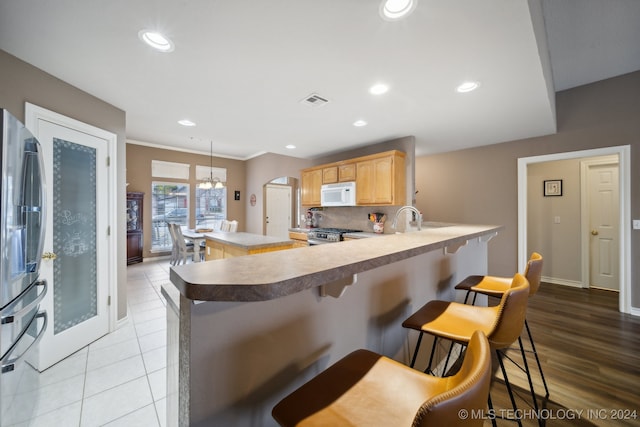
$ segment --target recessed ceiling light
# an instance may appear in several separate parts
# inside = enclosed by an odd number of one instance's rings
[[[178,123],[183,126],[191,127],[192,126],[196,126],[196,123],[191,121],[187,119],[181,119],[183,120],[179,120]]]
[[[378,95],[386,93],[389,89],[388,85],[380,83],[376,84],[369,89],[370,94]]]
[[[383,19],[391,21],[398,20],[405,17],[412,12],[415,8],[417,4],[417,0],[383,0],[380,7],[380,13]]]
[[[472,81],[468,81],[463,83],[456,88],[456,91],[460,93],[465,93],[470,92],[476,89],[480,86],[479,82]]]
[[[363,120],[358,120],[354,122],[353,125],[357,127],[362,127],[367,125],[367,122]]]
[[[291,144],[287,145],[286,144],[285,148],[290,149],[295,149],[296,147],[295,145]]]
[[[167,37],[158,32],[153,31],[149,30],[141,30],[138,34],[139,38],[150,46],[159,51],[164,52],[170,52],[174,50],[174,45],[172,41]]]

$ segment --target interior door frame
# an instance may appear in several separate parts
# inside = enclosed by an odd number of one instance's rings
[[[117,328],[117,303],[118,299],[117,276],[118,265],[117,261],[118,235],[113,225],[117,223],[118,214],[117,205],[117,135],[113,133],[49,110],[31,103],[25,102],[25,125],[32,133],[40,119],[78,132],[85,133],[103,139],[107,142],[107,152],[109,163],[107,169],[108,205],[108,227],[109,239],[107,239],[107,250],[108,256],[107,269],[108,297],[109,301],[108,310],[108,317],[109,333]]]
[[[588,194],[589,186],[587,177],[590,169],[593,166],[617,165],[618,169],[618,175],[620,176],[619,160],[618,156],[603,156],[597,159],[587,159],[580,162],[581,196],[581,248],[582,270],[582,284],[583,288],[589,288],[591,281],[590,265],[591,263],[590,249],[591,245],[589,232],[590,228],[590,218],[591,214],[588,208]],[[619,271],[617,276],[621,277]],[[621,224],[617,225],[620,229]],[[620,202],[617,207],[620,208]]]
[[[539,163],[560,160],[564,160],[613,155],[617,155],[619,160],[619,187],[620,197],[619,222],[620,226],[619,233],[619,252],[620,256],[619,263],[620,284],[619,303],[618,311],[640,316],[640,310],[633,310],[630,303],[631,287],[631,214],[630,210],[631,202],[631,185],[630,170],[631,166],[630,145],[601,148],[528,157],[518,159],[518,270],[523,272],[529,256],[527,246],[527,168],[529,164]],[[585,276],[580,279],[584,283]],[[583,270],[580,275],[585,275]]]
[[[263,224],[264,230],[263,234],[267,235],[268,227],[268,219],[267,215],[270,204],[268,195],[270,189],[284,189],[288,191],[289,198],[288,215],[288,228],[292,227],[294,216],[293,193],[293,188],[289,185],[276,184],[272,183],[268,183],[263,186],[264,196],[264,207]]]

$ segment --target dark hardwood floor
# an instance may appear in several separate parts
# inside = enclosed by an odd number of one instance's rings
[[[532,353],[527,358],[532,373],[543,426],[640,426],[640,318],[618,313],[618,292],[590,289],[582,289],[543,283],[538,293],[530,299],[527,317],[550,392],[548,399],[544,399],[544,389]],[[515,385],[518,409],[523,410],[523,426],[538,426],[538,420],[532,411],[533,407],[526,376],[509,361],[504,360],[511,384]],[[491,390],[496,414],[512,415],[501,410],[511,408],[501,375],[497,375]],[[518,351],[510,350],[507,354],[516,361],[522,361]],[[498,419],[498,426],[516,425],[513,421]],[[523,341],[526,349],[531,348],[524,332]],[[484,425],[492,425],[488,419]]]

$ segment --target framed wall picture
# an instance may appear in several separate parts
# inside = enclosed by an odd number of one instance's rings
[[[545,197],[550,196],[562,196],[562,180],[543,180],[543,193]]]

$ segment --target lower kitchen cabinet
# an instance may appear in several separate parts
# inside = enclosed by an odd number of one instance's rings
[[[257,246],[239,246],[232,244],[220,243],[222,242],[207,239],[206,243],[205,256],[205,261],[229,258],[281,250],[290,249],[294,247],[294,242],[292,241],[276,245],[270,245],[265,247]]]
[[[303,232],[296,232],[290,231],[289,234],[289,238],[294,242],[293,246],[294,248],[301,247],[306,247],[308,246],[307,237],[307,233]]]

